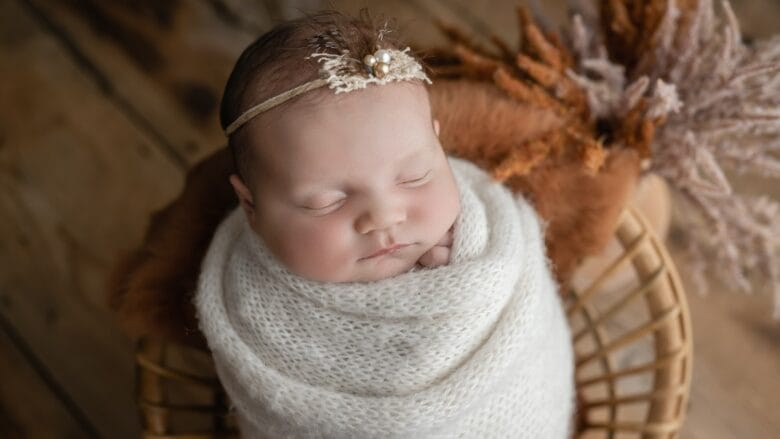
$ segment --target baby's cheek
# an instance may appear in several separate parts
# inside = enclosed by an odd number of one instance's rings
[[[428,237],[431,241],[431,245],[435,244],[449,229],[455,220],[459,212],[459,198],[456,188],[444,181],[423,196],[424,197],[416,203],[415,214],[424,224],[425,229],[432,235]]]
[[[321,224],[311,225],[299,225],[284,236],[284,261],[290,270],[310,279],[325,281],[337,281],[345,275],[344,270],[351,265],[351,255],[343,231],[338,227],[323,221]]]

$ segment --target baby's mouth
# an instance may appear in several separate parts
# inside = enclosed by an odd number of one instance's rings
[[[395,252],[412,244],[397,244],[392,246],[382,249],[368,256],[360,259],[370,259],[378,257]]]

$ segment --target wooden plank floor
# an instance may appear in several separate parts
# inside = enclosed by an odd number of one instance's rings
[[[213,0],[185,0],[178,2],[98,0],[7,0],[0,4],[0,268],[0,438],[138,437],[139,427],[133,399],[132,343],[117,330],[105,302],[104,280],[118,253],[139,243],[149,214],[172,199],[180,190],[186,168],[225,143],[218,126],[217,108],[223,84],[237,55],[252,38],[278,20],[323,3],[353,13],[363,6],[397,18],[409,41],[429,45],[444,41],[429,22],[436,17],[471,29],[483,39],[493,32],[513,42],[517,36],[512,1],[424,0],[300,0],[296,2]],[[780,324],[771,321],[769,296],[744,296],[713,290],[708,298],[690,295],[695,345],[693,391],[683,438],[775,438],[780,436]],[[735,8],[749,36],[762,37],[780,29],[780,4],[772,0],[735,1]],[[530,1],[554,23],[565,15],[565,1]],[[744,188],[761,188],[762,182],[745,180]]]

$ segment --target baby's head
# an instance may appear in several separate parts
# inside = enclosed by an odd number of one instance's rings
[[[337,94],[327,86],[307,91],[250,119],[228,137],[238,173],[229,177],[250,224],[272,252],[291,272],[312,280],[338,282],[378,280],[406,272],[447,233],[460,212],[459,193],[438,136],[439,124],[433,120],[427,90],[421,80],[402,80]],[[352,57],[360,59],[378,48],[399,49],[384,33],[378,42],[378,33],[366,18],[354,19],[331,11],[280,24],[247,48],[238,61],[227,84],[221,108],[221,121],[224,129],[252,106],[320,77],[318,60],[310,58],[313,38],[322,43],[322,35],[336,31],[339,44],[346,45]],[[406,246],[373,258],[375,252],[399,244]]]

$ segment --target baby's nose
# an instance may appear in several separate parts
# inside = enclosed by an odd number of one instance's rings
[[[380,230],[388,228],[400,223],[406,220],[406,210],[400,203],[384,202],[376,202],[371,206],[361,215],[358,218],[355,226],[358,233],[365,234],[375,230]]]

